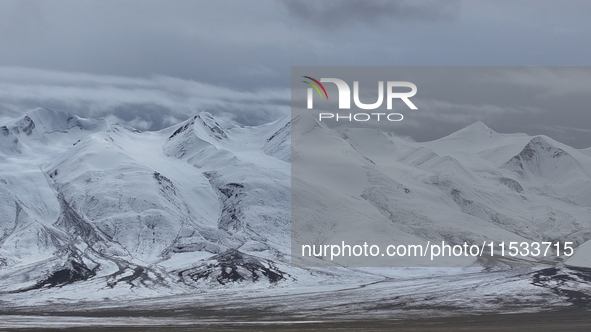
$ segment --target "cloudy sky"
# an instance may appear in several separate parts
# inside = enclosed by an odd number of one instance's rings
[[[591,2],[539,0],[519,1],[484,1],[470,0],[422,1],[340,0],[306,1],[299,0],[133,1],[53,1],[2,0],[0,6],[0,117],[12,117],[38,106],[60,109],[87,116],[103,116],[144,129],[152,130],[173,124],[203,110],[250,125],[263,123],[289,113],[291,66],[508,66],[588,66],[591,61]],[[523,131],[532,134],[546,134],[573,146],[591,147],[591,125],[581,121],[589,111],[584,104],[578,109],[571,107],[568,112],[575,112],[577,121],[564,120],[567,116],[546,121],[543,115],[533,121],[525,115],[509,124],[502,112],[496,117],[489,115],[484,122],[499,132]],[[437,123],[440,132],[452,131],[474,122],[475,116],[454,116]],[[433,130],[408,121],[409,131],[415,140],[432,139]]]

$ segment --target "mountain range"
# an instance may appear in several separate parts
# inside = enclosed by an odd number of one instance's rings
[[[311,116],[285,117],[261,126],[240,126],[203,112],[179,124],[159,131],[144,131],[98,119],[87,119],[64,112],[40,108],[0,125],[0,300],[5,312],[34,310],[64,310],[68,304],[78,303],[80,309],[130,305],[132,299],[142,299],[143,305],[178,307],[194,305],[222,308],[229,302],[286,313],[311,312],[331,306],[355,306],[366,296],[365,311],[388,302],[392,307],[380,307],[376,314],[401,310],[432,310],[449,306],[486,310],[543,309],[551,306],[587,305],[590,291],[591,241],[591,152],[570,147],[545,136],[496,133],[480,121],[436,141],[414,142],[374,128],[328,128]],[[544,259],[468,259],[455,268],[367,267],[355,267],[356,261],[323,262],[323,267],[293,265],[291,238],[312,243],[341,239],[350,240],[377,233],[395,243],[415,243],[419,241],[479,242],[490,239],[509,241],[572,241],[576,254]],[[321,211],[291,208],[312,201],[322,201],[324,211],[345,211],[335,217],[339,222],[320,222]],[[311,160],[325,166],[303,174],[298,164]],[[288,295],[285,304],[275,305],[271,298]],[[292,228],[292,210],[303,223]],[[460,297],[457,291],[471,286],[474,291]],[[309,295],[319,299],[313,303],[302,304]],[[363,229],[353,225],[364,219]]]

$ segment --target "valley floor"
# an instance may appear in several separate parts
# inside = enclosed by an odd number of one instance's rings
[[[588,331],[591,327],[591,316],[589,311],[576,309],[549,312],[494,315],[473,315],[454,317],[393,320],[381,319],[377,320],[329,321],[321,321],[293,320],[281,321],[279,317],[271,321],[260,321],[253,317],[248,321],[200,321],[188,319],[171,322],[170,325],[144,326],[139,322],[128,324],[115,325],[106,327],[78,326],[66,327],[70,324],[75,325],[83,322],[78,321],[73,317],[53,317],[7,316],[2,317],[5,322],[5,318],[14,323],[20,322],[20,328],[3,329],[3,331],[72,331],[98,331],[102,332],[115,331],[209,331],[213,329],[217,331],[307,331],[321,330],[342,331],[409,331],[496,331]],[[36,328],[26,327],[27,322],[31,323],[40,319],[60,325],[53,327]],[[173,312],[159,312],[155,315],[162,316],[162,320],[167,320],[166,316],[176,316]]]
[[[299,287],[295,285],[246,291],[249,286],[245,284],[233,287],[190,294],[173,295],[150,298],[73,301],[55,297],[43,302],[32,303],[25,301],[0,308],[0,331],[40,331],[206,331],[214,329],[218,331],[299,331],[322,330],[347,331],[536,331],[591,331],[591,297],[587,280],[591,275],[591,269],[548,268],[541,270],[518,269],[506,271],[465,273],[461,275],[411,276],[397,280],[387,279],[354,285]],[[35,298],[50,295],[51,289],[35,291]]]

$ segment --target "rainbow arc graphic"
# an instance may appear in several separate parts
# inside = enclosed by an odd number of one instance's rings
[[[305,83],[311,86],[318,94],[322,99],[326,98],[328,101],[328,96],[327,92],[325,88],[321,82],[311,77],[307,76],[302,76],[305,78],[311,80],[309,81],[302,81]]]

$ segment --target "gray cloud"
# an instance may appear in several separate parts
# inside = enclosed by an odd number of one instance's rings
[[[249,125],[278,117],[287,112],[291,66],[368,66],[589,65],[591,57],[590,20],[591,2],[584,0],[569,0],[558,2],[551,0],[491,1],[480,0],[458,1],[388,1],[314,0],[284,1],[262,0],[242,1],[230,0],[200,1],[112,0],[84,1],[0,0],[0,67],[4,67],[0,82],[0,116],[12,116],[28,108],[42,106],[72,111],[85,115],[113,116],[115,120],[137,125],[145,129],[155,129],[204,109]],[[429,120],[429,125],[417,126],[403,133],[419,140],[446,134],[469,121],[481,119],[500,132],[525,131],[522,123],[533,123],[527,130],[543,132],[552,126],[554,136],[563,135],[573,141],[585,141],[581,131],[560,134],[557,125],[586,130],[585,105],[573,103],[582,110],[567,119],[554,119],[556,113],[546,118],[536,118],[529,112],[515,113],[515,121],[494,120],[483,113],[453,111],[456,122]],[[551,90],[525,75],[521,84],[541,93],[539,99]],[[582,87],[566,79],[563,91],[552,89],[557,94]],[[9,74],[7,68],[21,68]]]
[[[425,100],[421,102],[426,112],[413,113],[412,122],[407,123],[408,127],[399,128],[399,132],[424,140],[436,139],[476,121],[482,121],[494,130],[503,133],[525,133],[531,135],[546,135],[576,148],[586,148],[591,146],[591,129],[589,125],[589,109],[591,105],[591,69],[587,67],[541,67],[477,68],[467,68],[460,77],[470,77],[470,71],[474,72],[472,79],[467,79],[463,82],[454,82],[455,93],[450,93],[447,98],[441,96],[436,100]],[[453,74],[455,69],[451,68],[447,71]],[[429,133],[420,128],[429,128]],[[420,134],[412,133],[418,129]]]
[[[365,1],[345,0],[306,1],[292,0],[284,0],[283,2],[291,15],[310,23],[324,27],[331,28],[361,24],[375,25],[385,20],[409,21],[416,20],[426,22],[433,22],[451,19],[459,13],[460,2],[456,0],[448,1],[405,1],[369,0]]]

